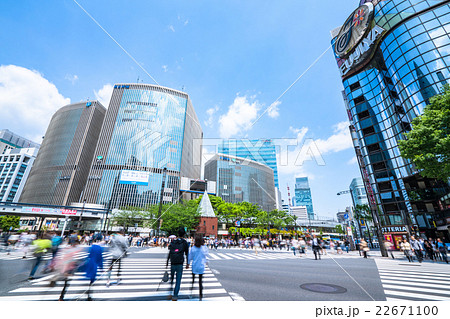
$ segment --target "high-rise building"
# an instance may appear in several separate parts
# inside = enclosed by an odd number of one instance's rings
[[[88,202],[116,208],[127,206],[142,206],[159,203],[163,181],[164,187],[162,201],[166,203],[178,201],[180,187],[180,177],[200,179],[201,165],[195,161],[201,158],[201,144],[203,132],[188,94],[161,86],[140,84],[115,84],[110,103],[101,132],[83,197]]]
[[[227,202],[232,203],[249,202],[257,205],[262,209],[266,211],[271,211],[276,209],[276,198],[273,175],[273,170],[266,165],[252,160],[223,154],[216,154],[206,162],[204,174],[205,178],[209,181],[216,181],[217,195]]]
[[[289,211],[290,214],[296,216],[296,219],[305,220],[309,219],[308,218],[307,206],[291,206],[288,211]]]
[[[44,139],[21,195],[20,202],[27,203],[59,205],[70,205],[75,202],[79,202],[86,182],[106,110],[98,101],[87,101],[68,105],[59,109],[53,116],[45,134]]]
[[[403,134],[411,130],[411,121],[422,113],[430,98],[441,90],[443,85],[449,82],[450,76],[450,6],[449,1],[374,0],[361,2],[361,6],[352,13],[341,28],[332,31],[332,43],[344,87],[344,100],[346,104],[350,121],[350,128],[370,207],[380,220],[381,225],[400,225],[407,226],[408,231],[415,232],[419,230],[429,236],[441,231],[448,236],[447,228],[436,229],[434,225],[435,213],[440,211],[439,197],[448,192],[448,183],[421,177],[411,162],[401,157],[397,142],[405,138]],[[396,229],[402,227],[384,227],[383,229]]]
[[[308,177],[299,177],[301,178],[296,178],[295,191],[295,195],[293,200],[296,207],[297,206],[306,206],[307,209],[308,219],[314,219],[314,212],[311,193],[311,188],[310,190],[309,184]]]
[[[0,202],[18,202],[24,186],[34,162],[38,152],[38,148],[16,148],[6,150],[4,154],[0,154]]]
[[[366,192],[362,178],[358,177],[353,179],[349,187],[350,192],[351,194],[354,207],[358,205],[367,205],[368,201]]]
[[[6,129],[2,129],[4,130],[0,130],[0,155],[5,153],[7,149],[22,148],[35,148],[39,149],[40,145],[40,144],[33,142],[18,135]]]
[[[272,140],[268,139],[255,139],[251,140],[247,139],[229,139],[223,141],[218,148],[218,153],[223,154],[249,159],[266,165],[270,167],[274,172],[274,179],[275,187],[279,188],[278,179],[278,171],[277,166],[276,151],[275,146]]]

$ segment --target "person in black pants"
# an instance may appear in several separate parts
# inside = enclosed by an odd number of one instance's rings
[[[319,260],[321,259],[320,255],[321,243],[319,239],[315,237],[317,236],[315,235],[313,235],[312,246],[313,251],[315,256],[315,260],[319,259]],[[317,258],[318,257],[320,258]]]

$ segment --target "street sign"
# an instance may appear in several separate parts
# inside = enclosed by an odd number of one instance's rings
[[[235,225],[236,227],[240,227],[241,222],[238,220],[239,221],[235,221]]]
[[[362,227],[365,227],[366,225],[366,224],[364,219],[360,219],[359,222]]]
[[[347,227],[347,233],[350,237],[352,235],[352,231],[351,227]]]
[[[349,218],[349,215],[348,214],[344,214],[344,218],[347,219]]]

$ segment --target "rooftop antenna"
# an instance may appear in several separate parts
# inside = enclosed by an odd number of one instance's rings
[[[181,88],[181,89],[184,93],[185,90],[185,88],[184,84]]]
[[[139,83],[139,75],[137,78],[137,83]]]

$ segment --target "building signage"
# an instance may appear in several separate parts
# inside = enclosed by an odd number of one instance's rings
[[[24,213],[40,214],[47,215],[45,214],[54,215],[77,215],[78,211],[77,210],[63,209],[50,208],[38,207],[22,207],[21,211]]]
[[[128,184],[137,185],[148,186],[149,176],[150,173],[145,171],[121,170],[121,176],[120,174],[119,184]]]
[[[382,227],[382,232],[385,233],[407,233],[407,227],[403,225],[399,225],[395,226],[388,226]]]
[[[374,7],[370,2],[361,6],[354,11],[349,17],[341,28],[338,35],[336,39],[335,48],[335,52],[339,58],[346,58],[348,54],[352,51],[365,36],[369,28],[372,19]]]
[[[367,37],[363,39],[355,49],[348,57],[340,66],[339,68],[342,76],[346,75],[355,64],[359,63],[365,57],[365,53],[369,52],[372,46],[385,30],[382,28],[376,25],[370,32]]]

